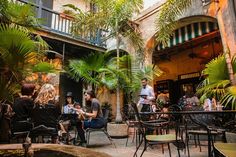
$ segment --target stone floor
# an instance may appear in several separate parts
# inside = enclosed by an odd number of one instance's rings
[[[112,139],[115,144],[115,146],[110,144],[109,140],[107,138],[103,133],[95,132],[96,133],[91,133],[91,138],[89,148],[90,149],[100,152],[104,152],[112,156],[113,157],[132,157],[135,151],[135,143],[132,143],[132,137],[129,139],[127,147],[125,146],[126,140],[126,138],[122,139]],[[163,155],[162,151],[161,146],[155,146],[152,148],[148,148],[145,152],[143,156],[144,157],[154,157],[152,156],[159,157],[169,157],[169,155],[167,146],[163,146],[165,150]],[[202,148],[202,152],[201,153],[198,146],[197,149],[194,145],[190,145],[190,156],[193,157],[207,157],[207,145],[206,147],[207,142],[202,140],[201,144],[203,144]],[[171,144],[171,147],[172,157],[178,156],[177,151],[175,146]],[[183,157],[187,156],[187,152],[181,151],[181,157]],[[139,153],[138,151],[139,155],[144,147],[141,147]]]
[[[86,148],[97,152],[105,153],[113,157],[132,157],[136,149],[135,144],[135,142],[132,142],[132,135],[129,139],[128,144],[129,145],[125,146],[127,138],[119,139],[113,139],[113,141],[114,145],[109,143],[110,142],[103,132],[92,132],[90,136],[90,145]],[[145,151],[143,157],[154,157],[152,156],[159,157],[169,157],[168,149],[166,145],[164,147],[164,153],[163,155],[161,146],[153,146],[152,148],[148,147],[147,151]],[[202,152],[200,152],[199,147],[195,147],[193,144],[193,141],[190,141],[191,145],[190,146],[190,156],[193,157],[207,157],[207,141],[201,141],[202,147]],[[177,151],[175,146],[171,144],[171,153],[172,157],[176,157],[178,156]],[[181,157],[187,157],[187,152],[181,151]],[[138,156],[142,152],[143,146],[141,146],[139,151],[138,152]],[[82,147],[77,146],[79,151]]]

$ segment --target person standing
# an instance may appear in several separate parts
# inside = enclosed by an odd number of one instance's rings
[[[148,80],[147,78],[143,78],[142,80],[141,78],[142,88],[140,94],[140,99],[138,103],[138,107],[140,105],[142,105],[141,112],[149,112],[151,108],[152,101],[155,100],[155,96],[153,88],[149,85],[148,84]]]

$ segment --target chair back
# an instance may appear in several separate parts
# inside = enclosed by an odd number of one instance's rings
[[[107,128],[108,119],[110,111],[108,110],[110,109],[102,109],[104,121],[104,127]]]
[[[141,118],[139,114],[138,109],[136,103],[131,103],[131,105],[134,111],[136,118],[138,122],[138,124],[137,122],[138,128],[140,132],[143,136],[145,139],[144,133],[145,135],[144,129],[142,125]]]
[[[32,120],[34,124],[34,126],[45,125],[46,127],[50,127],[57,128],[59,117],[60,114],[59,113],[57,110],[56,106],[54,105],[49,105],[51,104],[44,106],[42,106],[38,105],[33,108],[32,113]]]
[[[107,122],[109,115],[110,112],[109,109],[102,109],[103,117]]]

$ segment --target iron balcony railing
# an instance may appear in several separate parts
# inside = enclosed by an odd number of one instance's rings
[[[101,39],[104,38],[106,35],[106,31],[98,30],[96,34],[88,33],[83,33],[79,35],[75,35],[71,32],[73,32],[74,25],[75,25],[73,17],[57,12],[42,5],[42,4],[41,0],[38,0],[37,3],[33,3],[26,0],[18,0],[18,2],[32,5],[33,9],[36,13],[36,17],[42,19],[41,26],[44,29],[64,36],[68,36],[80,41],[81,41],[94,45],[105,48],[106,46],[105,42]]]

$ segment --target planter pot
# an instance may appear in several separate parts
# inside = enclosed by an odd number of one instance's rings
[[[107,131],[109,135],[113,138],[126,138],[128,135],[127,128],[128,130],[128,125],[124,123],[119,123],[111,122],[107,124]]]

